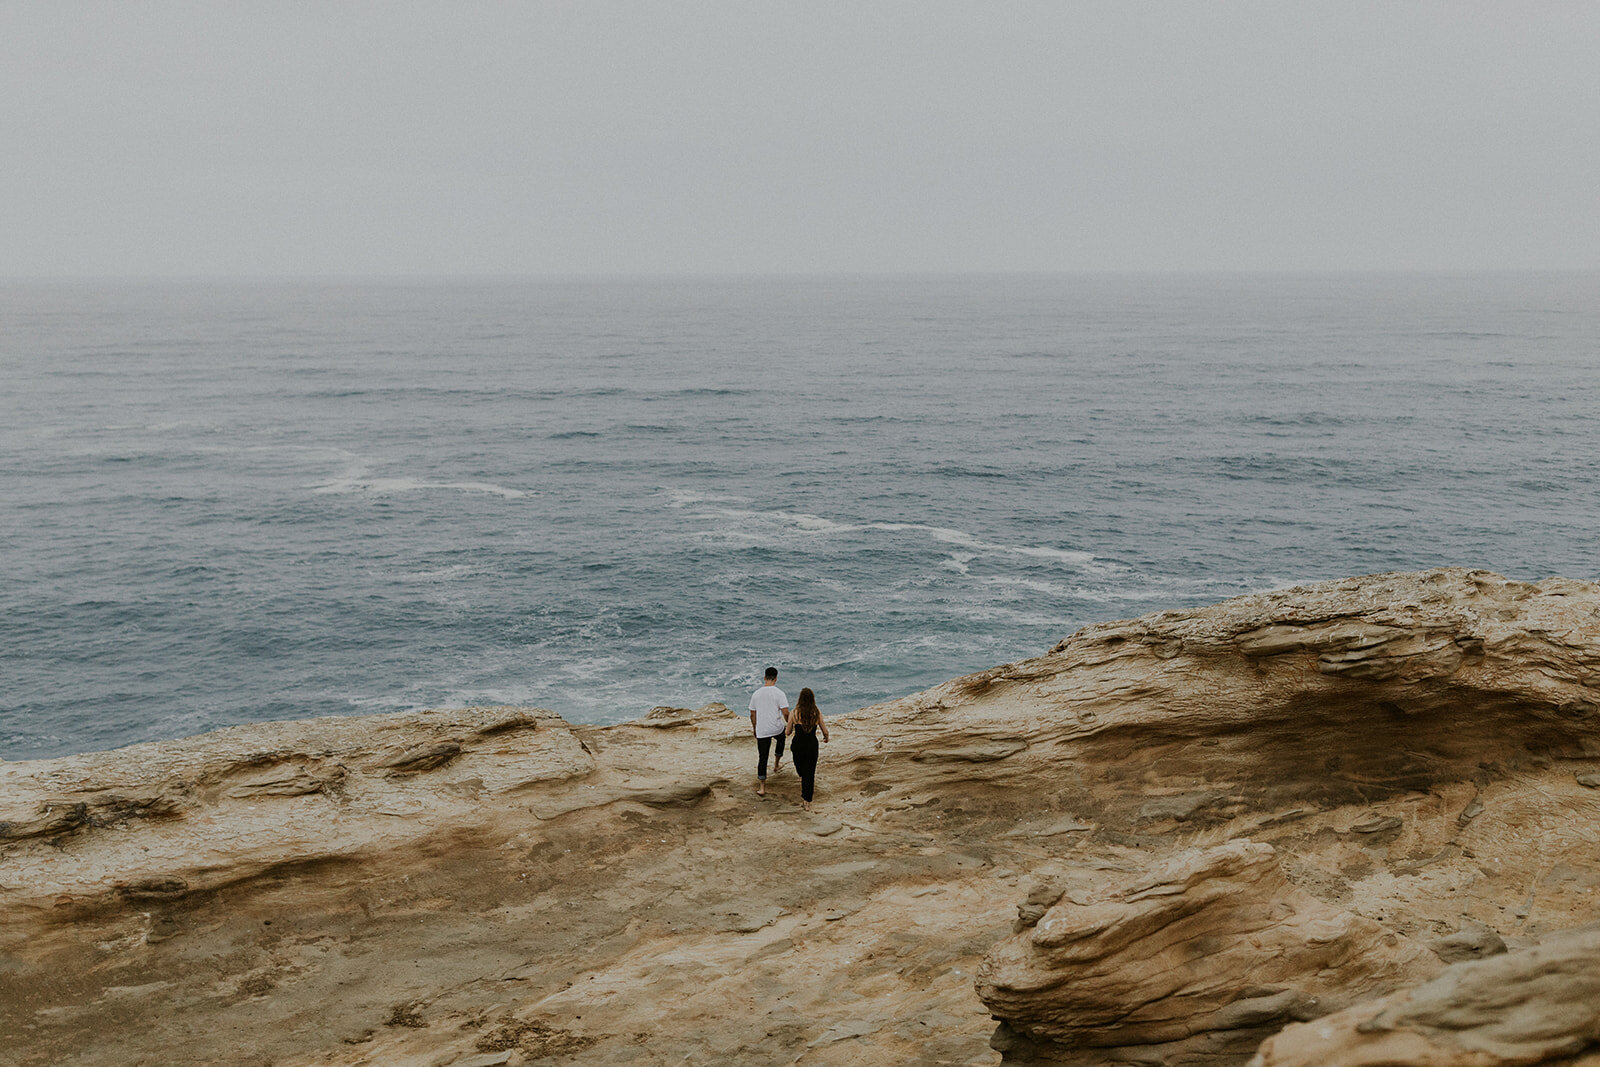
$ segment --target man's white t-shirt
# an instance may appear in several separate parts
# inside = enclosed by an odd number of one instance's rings
[[[763,685],[752,694],[749,710],[756,712],[755,737],[772,737],[784,733],[787,725],[781,709],[788,707],[788,698],[776,685]]]

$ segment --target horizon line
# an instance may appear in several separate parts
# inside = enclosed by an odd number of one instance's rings
[[[1252,277],[1399,276],[1583,275],[1600,273],[1600,266],[1568,267],[1468,267],[1120,268],[888,270],[647,271],[385,272],[72,274],[0,274],[0,284],[157,283],[436,282],[750,280],[856,278],[1153,277],[1238,276]]]

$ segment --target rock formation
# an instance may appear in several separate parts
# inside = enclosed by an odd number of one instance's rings
[[[1292,1020],[1314,1018],[1377,989],[1390,989],[1408,979],[1431,975],[1439,962],[1424,948],[1406,941],[1379,923],[1328,904],[1288,883],[1272,846],[1238,840],[1217,847],[1184,851],[1110,893],[1082,896],[1066,891],[1025,936],[1013,938],[990,953],[978,975],[978,994],[993,1012],[1025,1029],[1025,1035],[1010,1027],[1000,1043],[1014,1052],[1034,1038],[1085,1052],[1079,1062],[1098,1063],[1106,1050],[1138,1045],[1146,1058],[1241,1060],[1265,1037]]]
[[[1343,1067],[1375,1067],[1399,1063],[1430,1067],[1513,1064],[1600,1064],[1600,963],[1600,929],[1593,926],[1555,934],[1534,948],[1480,962],[1460,963],[1430,982],[1328,1016],[1310,1024],[1293,1025],[1266,1042],[1250,1067],[1318,1067],[1335,1062]]]
[[[548,711],[496,708],[251,725],[193,738],[55,760],[0,764],[0,1024],[7,1062],[347,1064],[996,1062],[1185,1064],[1580,1063],[1596,1049],[1600,1003],[1573,974],[1595,974],[1592,922],[1600,872],[1600,587],[1558,578],[1532,585],[1450,568],[1324,583],[1083,629],[1047,653],[838,718],[819,770],[818,815],[802,814],[788,769],[755,798],[747,717],[726,708],[667,709],[609,728],[569,724]]]

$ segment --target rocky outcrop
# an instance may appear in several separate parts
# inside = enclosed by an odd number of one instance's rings
[[[31,763],[0,763],[0,844],[9,917],[0,927],[17,924],[18,912],[73,920],[101,910],[117,911],[132,896],[150,895],[141,885],[181,886],[188,897],[256,879],[286,865],[308,866],[365,859],[410,847],[440,833],[467,834],[483,830],[486,798],[583,779],[594,771],[593,759],[565,722],[551,713],[515,708],[480,708],[445,712],[315,720],[242,727],[184,740]],[[426,786],[414,788],[414,776],[425,774]]]
[[[1314,1018],[1379,989],[1438,971],[1440,961],[1379,923],[1330,905],[1291,885],[1282,873],[1272,846],[1242,840],[1206,849],[1184,850],[1140,877],[1101,894],[1062,890],[1059,900],[1034,925],[991,951],[977,977],[977,993],[992,1013],[1011,1022],[998,1042],[1006,1051],[1040,1056],[1039,1043],[1081,1051],[1079,1056],[1057,1056],[1060,1062],[1102,1063],[1106,1050],[1137,1045],[1149,1060],[1237,1062],[1290,1020]]]
[[[1310,1025],[1293,1025],[1265,1042],[1251,1067],[1316,1067],[1336,1063],[1344,1067],[1381,1067],[1395,1063],[1422,1067],[1504,1067],[1531,1064],[1600,1064],[1600,979],[1600,929],[1593,926],[1553,935],[1536,948],[1452,967],[1433,981],[1327,1016]]]
[[[1263,973],[1251,960],[1265,941],[1230,918],[1194,919],[1181,909],[1221,891],[1209,878],[1166,901],[1185,917],[1119,946],[1104,936],[1086,941],[1104,957],[1085,960],[1040,943],[1037,929],[996,949],[978,992],[1003,1023],[995,1041],[1013,1062],[1092,1063],[1124,1054],[1141,1062],[1238,1062],[1236,1053],[1295,1013],[1310,1018],[1365,994],[1394,989],[1432,964],[1478,959],[1561,927],[1588,919],[1597,879],[1586,860],[1598,807],[1581,786],[1600,754],[1600,599],[1594,586],[1559,579],[1528,586],[1480,572],[1445,570],[1416,575],[1383,575],[1247,597],[1205,609],[1085,629],[1042,658],[948,686],[981,684],[979,702],[1022,690],[1079,727],[1061,736],[1074,764],[1107,767],[1106,782],[1083,782],[1079,810],[1099,813],[1101,835],[1130,834],[1128,840],[1251,836],[1274,844],[1294,892],[1267,892],[1282,908],[1309,892],[1349,919],[1376,922],[1406,953],[1405,966],[1382,971],[1394,948],[1364,949],[1355,958],[1368,966],[1308,998],[1295,982],[1289,946],[1273,947],[1274,965],[1291,971],[1263,983],[1278,1017],[1263,1019],[1243,975]],[[1201,995],[1163,965],[1165,937],[1209,926],[1206,963],[1237,981]],[[1128,984],[1119,1000],[1088,977],[1109,973]],[[1047,722],[1028,737],[1036,749],[1061,726]],[[1149,1026],[1149,1013],[1160,1012],[1165,1028]],[[1052,911],[1085,912],[1068,901]],[[1234,1004],[1247,1025],[1231,1025]]]
[[[0,764],[0,1028],[15,1063],[169,1063],[176,1048],[192,1062],[434,1064],[484,1062],[996,1062],[1244,1064],[1264,1038],[1263,1063],[1306,1062],[1325,1032],[1353,1057],[1427,1047],[1435,1062],[1542,1062],[1468,1059],[1496,1041],[1519,1056],[1578,1057],[1593,1039],[1541,977],[1518,982],[1530,998],[1505,1007],[1527,1030],[1484,1029],[1429,1003],[1467,1003],[1474,968],[1515,967],[1593,917],[1600,772],[1600,589],[1563,578],[1532,584],[1456,569],[1324,583],[1083,629],[1047,653],[840,717],[822,757],[816,815],[802,813],[787,769],[755,797],[747,717],[724,708],[662,709],[614,727],[571,725],[548,711],[502,708],[262,724],[176,741],[49,761]]]

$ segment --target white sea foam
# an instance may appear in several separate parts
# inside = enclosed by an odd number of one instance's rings
[[[102,432],[136,432],[167,433],[184,427],[186,423],[173,421],[142,424],[125,424],[105,425],[97,428]]]
[[[440,568],[412,573],[404,576],[411,581],[429,583],[451,582],[480,573],[481,568],[468,564],[455,564]]]
[[[1009,554],[1053,561],[1081,569],[1112,573],[1127,570],[1123,566],[1099,558],[1090,552],[1046,546],[1005,544],[984,540],[963,530],[926,524],[889,522],[843,523],[810,513],[780,510],[766,511],[744,509],[716,508],[700,512],[703,516],[735,520],[739,525],[732,530],[726,528],[703,532],[703,536],[758,542],[764,538],[762,527],[781,526],[794,533],[822,536],[836,536],[867,532],[912,533],[925,535],[936,542],[970,550],[970,554],[952,553],[954,568],[965,574],[967,563],[980,554]],[[673,506],[710,502],[710,498],[687,494],[683,502]]]
[[[378,695],[344,694],[340,699],[352,707],[362,709],[370,712],[412,710],[420,709],[423,705],[395,694],[390,693]]]
[[[371,478],[370,467],[364,462],[357,460],[347,465],[344,472],[329,482],[311,487],[312,491],[319,494],[356,493],[383,495],[419,491],[454,491],[491,494],[507,499],[521,498],[529,495],[528,491],[510,488],[493,483],[472,481],[434,482],[411,478]]]
[[[874,528],[925,532],[936,541],[982,552],[999,552],[1053,560],[1079,567],[1096,563],[1096,558],[1092,553],[1041,546],[1011,545],[989,542],[957,529],[916,524],[872,524]]]
[[[941,566],[962,575],[967,575],[969,571],[968,563],[975,558],[975,553],[967,553],[955,552],[949,554],[949,558]]]
[[[366,493],[381,495],[417,491],[433,491],[437,490],[481,493],[499,496],[506,499],[516,499],[530,495],[526,491],[483,482],[430,482],[406,478],[369,478],[365,479],[343,479],[325,485],[313,487],[313,491],[319,493]]]
[[[1085,588],[1072,594],[1087,602],[1112,604],[1133,601],[1154,601],[1170,608],[1175,601],[1197,598],[1219,601],[1251,590],[1222,582],[1201,582],[1168,577],[1136,576],[1123,583],[1099,588]]]
[[[1197,599],[1219,600],[1249,592],[1258,592],[1282,587],[1281,580],[1262,579],[1266,584],[1246,583],[1239,585],[1215,579],[1191,579],[1173,576],[1151,576],[1125,568],[1110,579],[1097,575],[1092,582],[1070,586],[1030,576],[1006,575],[976,576],[975,581],[983,585],[1014,588],[1056,597],[1069,598],[1092,603],[1114,604],[1132,601],[1152,601],[1167,604]]]
[[[688,490],[678,489],[667,489],[663,491],[668,495],[668,506],[674,508],[682,508],[701,503],[728,503],[737,502],[743,498],[725,495],[711,494]]]
[[[495,483],[472,481],[428,481],[411,478],[380,478],[372,476],[371,460],[335,446],[274,444],[243,447],[220,445],[197,446],[194,450],[199,453],[223,454],[238,453],[297,453],[311,457],[332,459],[343,463],[343,470],[328,481],[307,486],[312,492],[320,494],[363,493],[382,495],[418,491],[453,491],[479,493],[499,496],[505,499],[516,499],[536,494],[532,491],[507,487]]]
[[[1021,589],[1054,597],[1065,598],[1087,598],[1081,589],[1067,587],[1057,583],[1034,578],[1015,576],[983,576],[976,579],[982,585]]]
[[[944,606],[944,613],[952,617],[978,622],[994,622],[1001,621],[1019,626],[1076,628],[1059,616],[1024,611],[999,605],[985,604],[980,605],[952,604]]]

